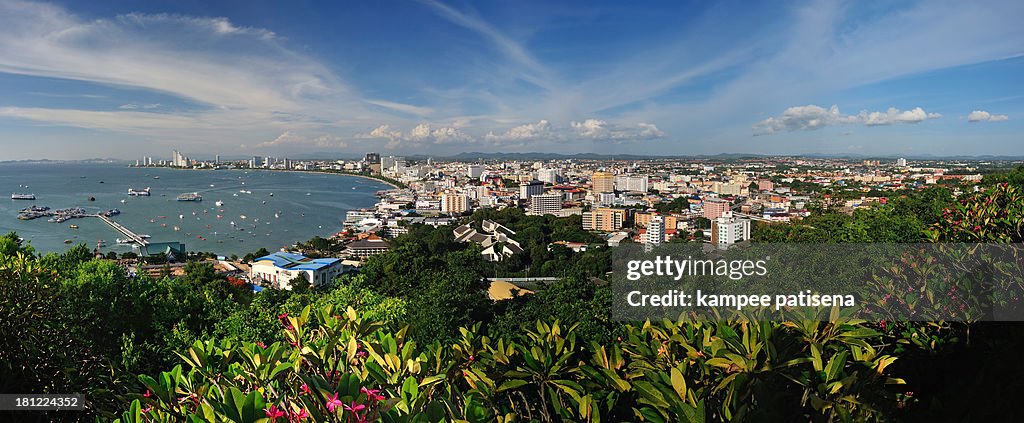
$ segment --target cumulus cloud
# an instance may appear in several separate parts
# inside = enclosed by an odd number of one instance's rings
[[[580,122],[574,121],[570,122],[570,127],[574,134],[580,138],[598,141],[603,141],[610,140],[614,141],[635,140],[646,140],[664,137],[664,132],[658,129],[656,125],[648,123],[641,122],[633,126],[624,126],[613,124],[603,120],[595,119],[587,119]]]
[[[930,119],[936,119],[942,116],[937,113],[928,113],[920,107],[908,110],[901,110],[891,107],[884,112],[874,111],[875,112],[863,111],[855,115],[844,115],[835,104],[827,109],[813,104],[804,106],[797,106],[786,109],[781,116],[768,118],[752,126],[756,135],[763,135],[778,132],[803,131],[820,129],[829,126],[848,124],[862,124],[866,126],[878,126],[896,124],[915,124]]]
[[[967,116],[968,122],[993,122],[1004,121],[1008,120],[1008,115],[994,115],[986,111],[976,110],[973,111]]]
[[[420,123],[406,132],[399,130],[393,130],[391,126],[387,124],[380,125],[367,133],[357,134],[355,138],[366,139],[388,139],[387,148],[394,148],[404,143],[441,144],[474,143],[475,138],[453,126],[443,126],[435,127],[428,123]]]
[[[503,133],[496,134],[492,131],[487,133],[484,137],[486,141],[495,143],[510,142],[525,142],[539,140],[550,140],[561,139],[563,134],[556,131],[548,120],[541,120],[536,123],[525,124],[514,127]]]

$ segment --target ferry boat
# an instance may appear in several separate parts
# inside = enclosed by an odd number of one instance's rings
[[[202,201],[202,196],[196,192],[190,193],[184,193],[177,196],[176,201],[193,201],[195,202]]]
[[[11,198],[13,200],[35,200],[36,196],[32,193],[26,194],[12,193]]]
[[[151,189],[148,187],[142,190],[137,190],[130,188],[129,187],[128,192],[127,192],[129,196],[150,196],[151,194]]]

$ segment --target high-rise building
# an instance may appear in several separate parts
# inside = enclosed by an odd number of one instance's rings
[[[551,193],[545,194],[534,195],[530,197],[530,205],[528,214],[537,215],[556,214],[561,210],[562,202],[562,195],[559,193]]]
[[[750,239],[750,220],[733,217],[730,210],[712,222],[711,231],[711,243],[719,248],[726,248],[730,245],[745,240]]]
[[[380,157],[381,171],[390,171],[394,169],[396,161],[396,158],[393,156]]]
[[[381,159],[381,157],[378,153],[372,152],[368,152],[364,157],[363,161],[367,163],[368,164],[376,164],[380,163]]]
[[[662,216],[653,216],[648,224],[644,237],[644,244],[662,244],[665,240],[665,223]]]
[[[615,188],[615,178],[613,174],[606,172],[594,172],[591,178],[592,190],[596,193],[601,193],[614,192]]]
[[[473,164],[467,166],[467,171],[466,173],[469,178],[474,178],[474,179],[478,178],[484,173],[485,167],[481,165],[471,165]]]
[[[730,203],[724,200],[713,198],[704,199],[703,208],[703,213],[704,217],[710,220],[716,219],[722,216],[725,212],[730,210]]]
[[[896,162],[896,166],[901,167],[906,167],[907,165],[907,160],[904,158],[898,158]]]
[[[763,191],[770,191],[774,189],[774,184],[771,180],[767,179],[759,179],[757,182],[758,190]]]
[[[447,193],[441,196],[441,201],[440,206],[441,212],[451,214],[462,214],[470,209],[468,195]]]
[[[615,177],[615,189],[619,191],[640,192],[647,192],[649,187],[649,180],[647,175],[640,175],[638,176],[619,176]]]
[[[171,162],[171,166],[176,167],[191,167],[191,160],[176,150],[173,150]]]
[[[519,194],[520,199],[527,200],[533,196],[543,194],[544,190],[544,183],[540,181],[534,180],[527,183],[521,184],[519,187],[520,196]]]
[[[622,229],[625,219],[625,209],[602,208],[598,208],[592,211],[582,213],[582,225],[584,230],[610,232],[616,231]]]
[[[561,182],[561,177],[560,173],[558,169],[546,168],[542,168],[537,171],[537,179],[546,183],[557,184]]]

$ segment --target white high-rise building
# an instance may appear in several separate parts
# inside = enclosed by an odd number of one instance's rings
[[[726,248],[730,245],[745,240],[750,239],[750,219],[734,218],[731,211],[726,211],[721,216],[712,222],[712,228],[711,238],[712,244],[719,248]]]
[[[904,158],[899,158],[898,160],[897,158],[896,165],[898,167],[906,167],[907,165],[907,160]]]
[[[615,189],[619,191],[642,192],[647,192],[649,187],[649,181],[648,176],[644,175],[638,176],[615,176]]]
[[[481,165],[467,165],[467,176],[470,178],[478,178],[484,173],[485,167]]]
[[[561,209],[562,203],[562,195],[559,193],[549,193],[547,194],[534,195],[530,197],[530,205],[528,214],[535,215],[555,214]]]
[[[645,234],[644,241],[645,244],[662,244],[665,240],[665,226],[664,217],[660,216],[653,216],[648,224]]]
[[[544,168],[537,171],[537,179],[543,182],[554,184],[561,182],[561,177],[560,173],[558,169]]]
[[[520,189],[520,193],[519,198],[525,200],[529,199],[533,196],[543,194],[544,190],[544,183],[539,181],[530,181],[530,182],[521,184],[519,187]]]

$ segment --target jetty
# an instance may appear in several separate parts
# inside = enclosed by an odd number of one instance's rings
[[[145,246],[149,244],[148,240],[147,240],[138,234],[132,231],[128,228],[113,220],[109,217],[101,214],[96,216],[113,228],[127,237],[131,242],[141,246]]]

